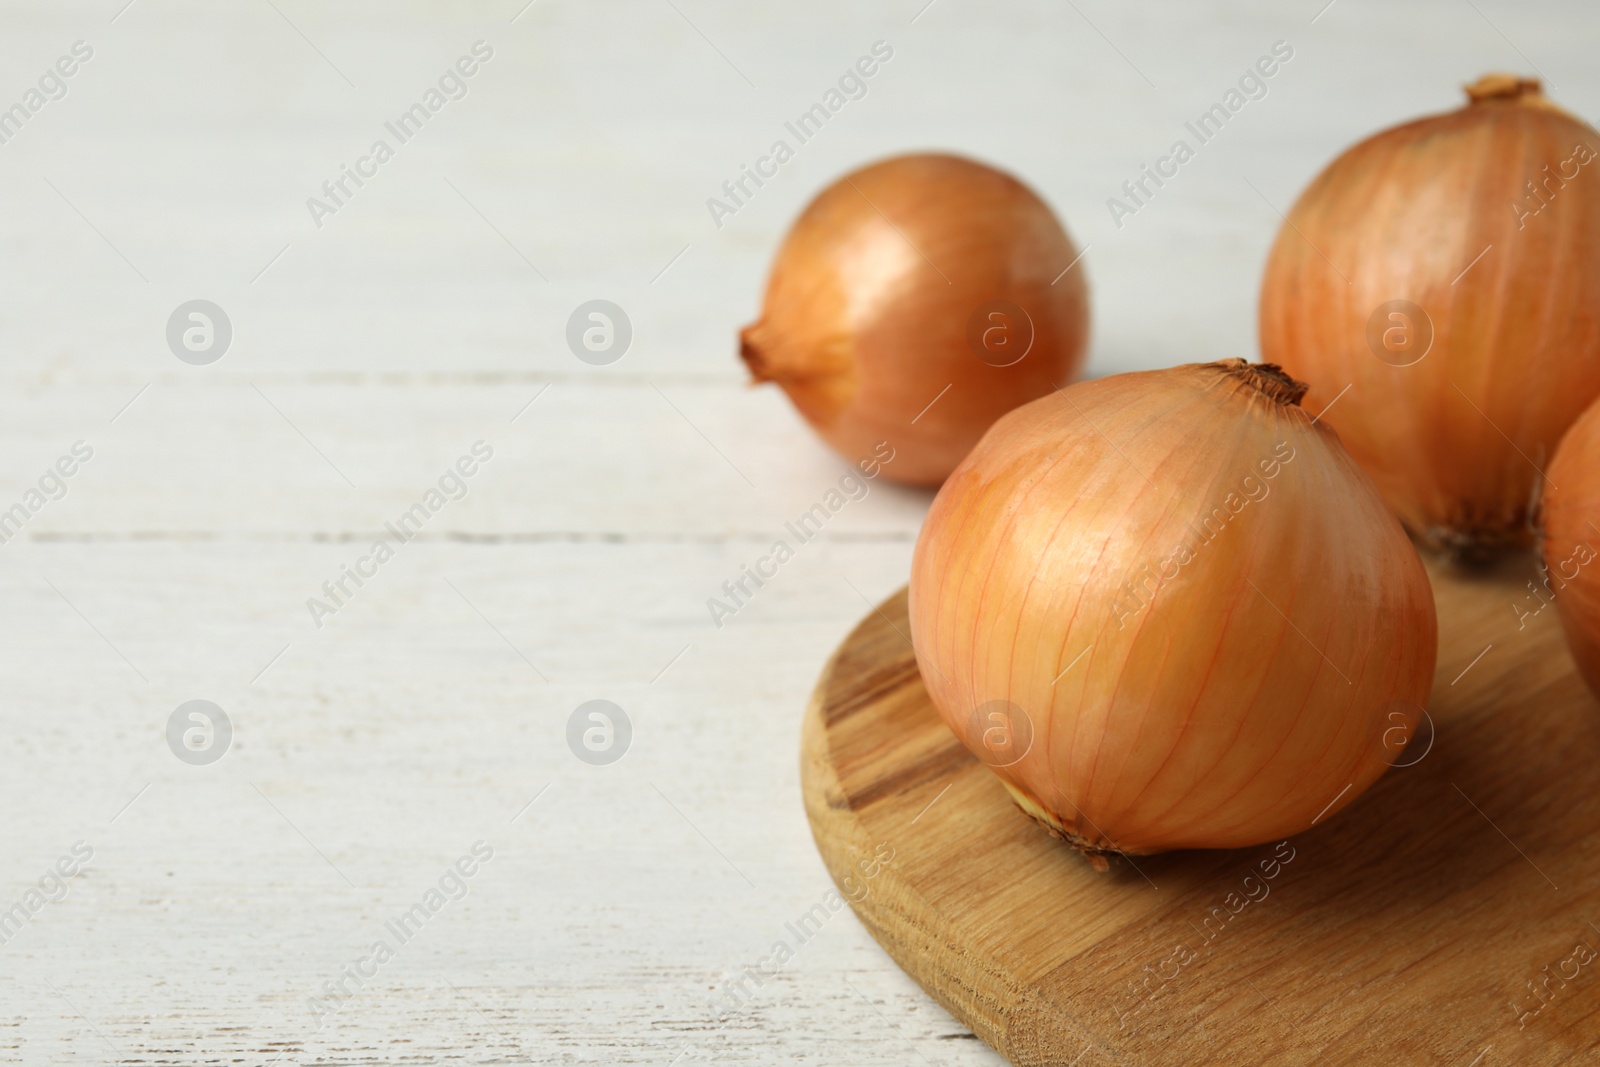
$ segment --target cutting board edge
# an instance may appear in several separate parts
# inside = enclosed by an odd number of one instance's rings
[[[1042,1002],[1039,992],[1010,973],[967,952],[921,916],[937,915],[937,909],[908,883],[892,863],[884,866],[870,883],[869,891],[857,901],[845,887],[845,879],[855,873],[856,858],[873,855],[879,844],[855,814],[828,754],[828,732],[823,712],[844,652],[861,640],[864,631],[878,626],[881,609],[905,594],[904,587],[889,596],[851,631],[826,662],[806,707],[801,730],[801,786],[807,817],[815,843],[833,882],[868,932],[899,968],[980,1039],[1019,1067],[1044,1067],[1070,1063],[1083,1067],[1128,1063],[1125,1056],[1115,1060],[1098,1041],[1055,1006]],[[914,945],[904,936],[908,931],[921,936]],[[973,980],[962,984],[954,976],[971,975]]]

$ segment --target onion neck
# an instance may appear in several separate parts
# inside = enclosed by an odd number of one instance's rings
[[[806,418],[819,427],[830,425],[853,400],[859,385],[859,374],[855,361],[852,337],[842,332],[805,334],[797,337],[779,323],[763,318],[739,331],[739,355],[749,371],[751,386],[773,381],[784,390]]]
[[[1543,93],[1541,80],[1507,73],[1488,73],[1464,88],[1469,100],[1469,107],[1491,104],[1514,105],[1552,110],[1566,114],[1564,110],[1550,101]]]
[[[775,378],[769,355],[769,347],[765,342],[765,332],[763,320],[741,329],[739,337],[740,343],[739,355],[751,374],[751,384],[758,384]]]
[[[1241,358],[1215,362],[1211,366],[1255,389],[1260,394],[1283,407],[1298,406],[1309,388],[1308,384],[1293,378],[1278,365],[1270,363],[1252,364]]]

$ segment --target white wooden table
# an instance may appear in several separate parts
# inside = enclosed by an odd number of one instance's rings
[[[797,797],[797,727],[808,689],[827,654],[860,614],[903,581],[926,494],[877,483],[719,629],[705,604],[842,472],[777,392],[744,388],[733,336],[755,314],[769,256],[788,222],[822,183],[870,158],[921,147],[956,148],[1015,170],[1053,203],[1088,254],[1096,373],[1253,353],[1258,271],[1279,216],[1321,163],[1368,130],[1457,102],[1460,84],[1489,69],[1540,70],[1578,113],[1600,111],[1593,5],[1361,1],[1215,4],[829,2],[785,6],[685,0],[315,4],[302,0],[9,3],[0,15],[0,109],[21,101],[79,40],[93,51],[0,146],[0,510],[12,507],[80,440],[94,453],[0,550],[0,801],[0,1061],[11,1063],[995,1063],[998,1059],[901,974],[845,910],[800,945],[788,928],[830,890]],[[1295,57],[1157,196],[1116,227],[1105,201],[1281,39]],[[826,128],[719,229],[704,204],[881,39],[895,54]],[[480,439],[494,456],[318,628],[307,605]],[[626,309],[634,339],[620,362],[586,365],[563,340],[571,311],[600,297]],[[620,762],[589,766],[567,746],[568,716],[595,698],[624,708],[633,738]],[[234,333],[221,360],[190,366],[167,347],[168,316],[194,298],[220,305]],[[234,733],[220,761],[180,760],[165,736],[175,708],[197,698],[224,708]],[[403,145],[384,131],[480,40],[493,52]],[[783,940],[795,953],[724,1019],[708,1004]],[[305,203],[345,165],[370,173],[319,223]],[[426,894],[480,840],[493,854],[435,900]],[[421,901],[424,911],[403,943],[388,925]],[[387,136],[394,158],[360,163]]]

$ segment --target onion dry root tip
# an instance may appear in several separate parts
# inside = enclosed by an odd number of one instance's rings
[[[1456,526],[1435,526],[1421,532],[1415,539],[1425,550],[1440,557],[1454,570],[1461,573],[1489,573],[1510,557],[1526,549],[1529,539],[1536,536],[1537,528],[1525,520],[1507,527],[1480,527],[1468,524]]]
[[[1108,858],[1124,855],[1115,849],[1095,845],[1080,836],[1064,830],[1042,815],[1018,803],[1018,807],[1053,838],[1063,841],[1083,856],[1098,873],[1107,873],[1111,867]]]
[[[1124,857],[1128,854],[1114,847],[1092,841],[1064,828],[1053,814],[1027,794],[1009,782],[1002,781],[1014,805],[1055,839],[1065,842],[1084,857],[1097,872],[1103,873],[1109,870],[1108,857]]]

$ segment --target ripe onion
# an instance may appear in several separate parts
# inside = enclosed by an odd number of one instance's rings
[[[741,355],[755,382],[776,381],[826,442],[853,462],[887,439],[898,456],[883,474],[906,484],[940,484],[998,416],[1069,381],[1082,364],[1087,334],[1087,292],[1077,250],[1047,205],[1027,187],[1006,173],[967,159],[938,153],[897,157],[847,174],[814,199],[789,231],[771,270],[761,319],[741,332]]]
[[[1020,807],[1103,865],[1100,854],[1248,846],[1299,832],[1354,800],[1404,750],[1430,691],[1436,652],[1435,609],[1426,572],[1400,525],[1333,433],[1297,406],[1305,387],[1274,367],[1233,360],[1087,381],[1030,404],[999,420],[939,491],[917,543],[910,586],[911,635],[927,690],[947,723],[1000,776]]]
[[[1573,658],[1592,691],[1600,696],[1600,563],[1596,559],[1600,543],[1600,445],[1600,403],[1593,405],[1574,423],[1561,442],[1547,472],[1550,480],[1543,504],[1543,557],[1546,573],[1542,586],[1531,589],[1530,603],[1537,597],[1538,607],[1517,612],[1536,614],[1549,599],[1555,602]]]
[[[1327,167],[1301,195],[1278,234],[1265,270],[1259,320],[1262,356],[1312,384],[1306,407],[1318,411],[1338,399],[1326,417],[1409,529],[1427,548],[1480,557],[1531,543],[1530,516],[1544,465],[1567,427],[1600,392],[1600,174],[1600,133],[1545,99],[1537,81],[1490,74],[1468,88],[1467,106],[1386,130],[1352,147]]]

